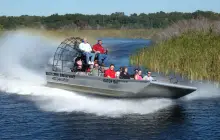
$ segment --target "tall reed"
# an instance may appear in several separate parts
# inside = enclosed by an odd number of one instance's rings
[[[144,48],[140,50],[135,54],[131,56],[131,63],[134,64],[140,63],[142,65],[154,71],[167,73],[173,71],[189,78],[193,80],[205,80],[220,81],[220,29],[220,25],[218,21],[213,22],[206,19],[196,19],[198,20],[181,21],[176,23],[155,36],[154,40],[156,43],[152,46]]]

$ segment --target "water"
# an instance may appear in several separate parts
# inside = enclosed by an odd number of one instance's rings
[[[0,139],[14,139],[18,140],[41,139],[98,139],[102,140],[115,139],[175,139],[219,139],[220,121],[219,117],[220,115],[220,89],[211,83],[205,83],[193,82],[192,85],[198,87],[198,91],[183,98],[176,101],[165,99],[155,99],[135,101],[133,100],[102,99],[83,96],[78,93],[71,92],[59,89],[45,87],[44,68],[45,65],[53,54],[60,41],[48,40],[40,36],[36,36],[20,32],[11,32],[0,39],[0,74],[0,107],[1,111],[0,120]],[[111,50],[111,62],[118,64],[127,64],[129,54],[138,47],[142,47],[151,43],[147,40],[114,39],[108,38],[103,41],[107,47]]]

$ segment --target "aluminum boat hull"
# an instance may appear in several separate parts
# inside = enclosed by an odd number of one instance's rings
[[[121,98],[164,98],[177,99],[193,92],[197,90],[196,89],[195,87],[186,86],[175,84],[171,84],[158,82],[146,81],[142,80],[140,81],[129,79],[130,80],[118,79],[112,79],[101,77],[90,76],[82,75],[78,75],[70,72],[70,73],[47,72],[46,71],[47,86],[52,87],[59,88],[71,91],[78,91],[92,95],[96,95],[108,97]]]

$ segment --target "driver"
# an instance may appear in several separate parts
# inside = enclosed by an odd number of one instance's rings
[[[94,45],[92,49],[93,49],[93,51],[97,54],[98,58],[98,61],[100,65],[103,63],[105,63],[107,60],[107,48],[106,51],[102,45],[102,40],[98,40],[98,43]]]

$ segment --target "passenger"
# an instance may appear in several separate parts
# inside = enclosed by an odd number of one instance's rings
[[[94,60],[94,64],[98,64],[98,60]]]
[[[134,74],[132,74],[129,76],[135,79],[135,75],[138,73],[139,69],[135,68],[137,69],[134,69]]]
[[[91,72],[92,76],[99,76],[99,70],[100,72],[99,67],[100,66],[96,63],[95,62],[93,69],[92,67]]]
[[[149,73],[145,76],[144,76],[143,80],[147,80],[150,81],[154,80],[152,76],[151,77],[151,72],[147,72]]]
[[[107,54],[107,48],[106,51],[102,45],[102,40],[98,40],[98,43],[92,46],[94,47],[92,48],[95,53],[96,53],[98,58],[99,64],[100,65],[106,62],[108,57],[107,56],[106,52]]]
[[[94,64],[95,54],[96,53],[91,53],[92,49],[89,43],[88,43],[86,38],[84,38],[82,43],[79,44],[79,49],[83,51],[83,53],[86,57],[86,61],[88,65],[89,63],[89,65]],[[91,56],[91,61],[90,59]]]
[[[72,72],[75,72],[79,74],[80,72],[84,72],[85,71],[85,67],[82,65],[82,61],[83,60],[80,59],[76,60],[76,64],[72,70]]]
[[[120,74],[122,71],[123,67],[119,67],[121,68],[116,72],[116,78],[120,79],[118,78],[120,78]]]
[[[120,72],[120,77],[118,78],[123,79],[130,79],[130,75],[128,73],[128,68],[126,67],[125,66],[122,70],[121,74]]]
[[[80,59],[76,61],[77,67],[77,71],[82,71],[82,60]]]
[[[116,74],[116,78],[119,79],[120,75],[120,71],[117,71]]]
[[[109,68],[110,69],[105,70],[105,72],[104,77],[111,78],[116,78],[116,72],[114,70],[114,66],[112,63]]]
[[[143,80],[142,75],[141,77],[142,71],[140,70],[137,71],[139,72],[135,74],[134,79],[137,80]]]
[[[101,73],[105,73],[105,67],[101,66],[100,65],[100,69]]]
[[[135,71],[135,74],[137,74],[139,70],[137,67],[134,71]]]
[[[91,71],[92,68],[93,70],[93,65],[89,65],[89,66],[86,71],[88,73],[92,72]]]
[[[124,67],[120,67],[120,74],[122,72]]]

